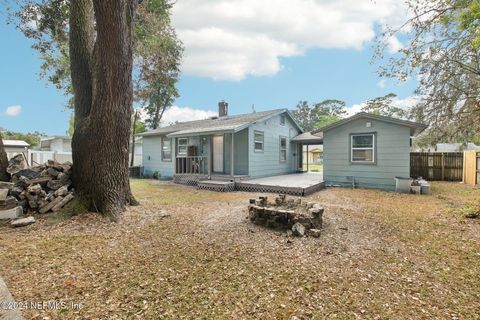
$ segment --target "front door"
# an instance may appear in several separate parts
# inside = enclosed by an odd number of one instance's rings
[[[223,173],[224,171],[224,136],[222,135],[217,135],[213,136],[213,172],[218,173]]]

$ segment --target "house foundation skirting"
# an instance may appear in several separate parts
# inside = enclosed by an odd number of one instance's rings
[[[206,180],[208,179],[208,175],[201,175],[191,174],[193,175],[187,174],[174,174],[173,179],[174,183],[192,186],[197,186],[199,182],[199,181]]]

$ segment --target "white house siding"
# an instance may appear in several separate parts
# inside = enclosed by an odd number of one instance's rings
[[[253,124],[249,128],[249,148],[248,152],[249,160],[249,177],[261,177],[285,174],[296,172],[297,166],[296,144],[290,142],[291,139],[300,133],[287,115],[285,125],[280,125],[280,114],[267,120]],[[254,147],[254,131],[262,131],[264,134],[264,152],[255,152]],[[287,162],[280,162],[280,136],[287,137]]]
[[[407,127],[376,120],[358,119],[324,132],[324,178],[328,186],[332,185],[353,186],[353,178],[355,181],[355,185],[359,187],[370,188],[377,188],[387,190],[395,190],[395,176],[410,177],[410,129]],[[376,164],[354,164],[350,162],[350,135],[356,133],[376,133]],[[371,122],[371,127],[366,127],[366,122]]]

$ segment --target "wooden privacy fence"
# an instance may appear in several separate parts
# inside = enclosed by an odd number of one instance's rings
[[[474,150],[464,151],[464,169],[463,180],[465,184],[473,185],[480,184],[480,153]]]
[[[428,180],[447,181],[462,181],[463,177],[464,159],[463,152],[412,152],[410,155],[410,168],[411,176],[415,178],[420,176]]]

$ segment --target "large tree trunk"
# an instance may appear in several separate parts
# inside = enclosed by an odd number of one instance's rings
[[[137,1],[131,0],[94,0],[92,5],[92,0],[72,0],[70,16],[70,51],[72,82],[75,98],[75,129],[72,141],[74,184],[80,200],[90,209],[114,217],[123,211],[127,204],[136,204],[129,185],[128,168],[129,144],[132,104],[133,25]],[[94,16],[96,24],[96,40],[94,37]]]
[[[8,160],[6,152],[4,146],[3,142],[3,138],[0,131],[0,181],[7,181],[7,183],[10,179],[10,177],[6,170],[7,170],[8,164]]]

